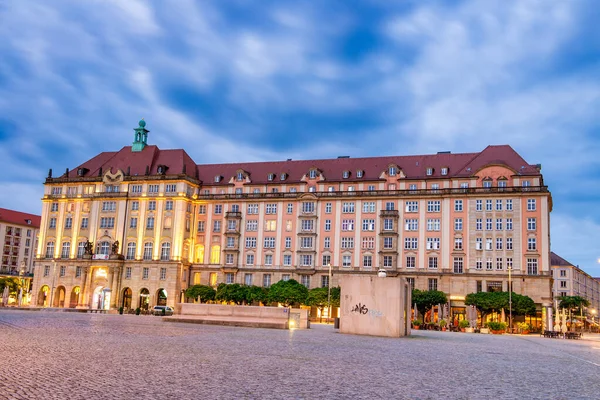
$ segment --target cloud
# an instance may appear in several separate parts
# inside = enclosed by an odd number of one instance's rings
[[[582,225],[591,237],[600,222],[600,212],[593,206],[600,182],[598,175],[600,84],[596,61],[600,52],[592,1],[577,2],[525,0],[508,4],[502,1],[412,2],[399,6],[390,2],[363,2],[349,7],[333,2],[263,3],[260,15],[248,2],[136,1],[45,2],[41,1],[16,2],[0,9],[0,87],[0,157],[15,171],[0,177],[0,183],[20,195],[0,197],[3,206],[37,211],[46,169],[69,169],[103,151],[117,150],[130,143],[137,121],[144,116],[151,131],[149,140],[163,148],[184,148],[199,163],[321,158],[343,155],[360,156],[479,151],[489,144],[509,143],[531,163],[542,163],[545,179],[554,195],[553,242],[556,249],[579,249],[564,233],[568,224]],[[593,258],[589,253],[579,264],[589,263]],[[560,247],[563,242],[572,243],[574,247]]]

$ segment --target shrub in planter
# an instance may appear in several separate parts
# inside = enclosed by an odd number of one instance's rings
[[[530,324],[529,324],[525,322],[521,322],[517,324],[517,325],[520,330],[522,334],[527,334],[530,332],[531,328]]]
[[[465,320],[461,320],[460,322],[459,320],[459,327],[461,330],[469,327],[470,325],[469,321]]]
[[[418,330],[421,324],[422,323],[418,320],[413,320],[412,322],[413,328]]]
[[[495,334],[504,333],[508,324],[501,322],[488,322],[487,325],[491,332]]]
[[[438,324],[442,330],[443,331],[445,331],[446,330],[447,322],[445,319],[440,319],[442,320],[439,320]]]

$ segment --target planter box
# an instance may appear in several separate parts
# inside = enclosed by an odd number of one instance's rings
[[[474,333],[474,328],[470,327],[469,328],[465,328],[465,332],[468,333]]]
[[[481,328],[480,331],[480,333],[485,334],[489,334],[489,329],[487,328]]]
[[[491,333],[494,334],[504,334],[505,332],[505,330],[500,330],[496,331],[492,330]]]

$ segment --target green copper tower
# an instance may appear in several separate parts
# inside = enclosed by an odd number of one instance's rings
[[[132,145],[132,152],[140,152],[146,147],[147,143],[147,138],[149,131],[145,127],[146,123],[143,119],[139,121],[139,126],[133,130],[135,131],[134,141]]]

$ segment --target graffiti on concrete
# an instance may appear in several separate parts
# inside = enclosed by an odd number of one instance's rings
[[[371,309],[370,311],[364,304],[360,303],[358,303],[351,309],[351,313],[357,313],[363,315],[367,315],[370,317],[382,317],[383,313],[380,311]]]

